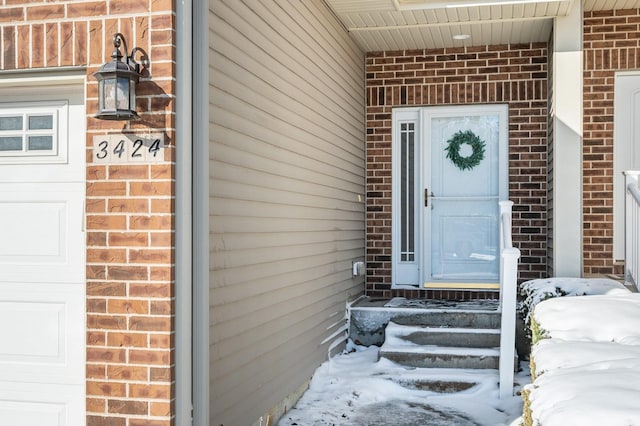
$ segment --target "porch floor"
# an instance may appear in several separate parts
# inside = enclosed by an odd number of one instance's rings
[[[351,305],[351,309],[374,308],[378,309],[385,308],[391,310],[404,308],[409,309],[443,310],[468,311],[497,311],[499,307],[499,299],[479,299],[459,301],[428,299],[409,299],[400,297],[396,297],[391,299],[381,298],[372,298],[364,296]]]

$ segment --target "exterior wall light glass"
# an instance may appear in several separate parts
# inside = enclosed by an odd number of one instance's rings
[[[112,61],[104,64],[94,75],[98,81],[98,111],[95,117],[100,119],[111,120],[133,120],[139,118],[136,112],[136,86],[140,77],[140,64],[134,60],[134,52],[141,50],[135,47],[129,55],[126,42],[122,34],[116,33],[113,38],[114,49],[111,56]],[[123,43],[125,55],[123,57],[120,48]],[[144,61],[146,56],[142,56]]]

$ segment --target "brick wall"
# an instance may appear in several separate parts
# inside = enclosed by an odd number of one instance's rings
[[[87,176],[86,198],[87,226],[87,371],[87,424],[116,426],[157,425],[172,425],[173,399],[173,261],[174,165],[173,161],[175,57],[174,7],[172,0],[56,1],[0,0],[0,70],[11,70],[37,68],[86,67],[87,77]],[[137,90],[140,121],[130,124],[93,119],[97,104],[97,84],[92,74],[111,57],[112,37],[115,32],[124,33],[130,49],[136,45],[148,52],[152,62],[150,69],[152,78],[141,82]],[[103,165],[93,163],[92,136],[131,131],[165,133],[169,146],[165,151],[165,161],[157,164]]]
[[[367,269],[366,294],[377,297],[403,296],[414,297],[418,296],[453,298],[470,297],[469,293],[457,292],[391,290],[391,145],[392,107],[468,104],[477,103],[509,103],[509,197],[514,203],[514,243],[522,252],[519,280],[544,277],[546,272],[546,255],[547,93],[547,43],[527,44],[429,50],[371,52],[366,57],[367,114]],[[491,297],[490,293],[480,293],[473,297]]]
[[[583,241],[584,274],[623,273],[622,265],[613,265],[613,175],[614,73],[620,70],[635,70],[640,68],[640,9],[610,11],[586,12],[584,16],[584,79],[583,102],[584,109],[583,140]]]

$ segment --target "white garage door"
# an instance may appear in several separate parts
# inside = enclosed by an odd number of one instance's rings
[[[85,115],[83,78],[44,79],[30,79],[0,79],[0,425],[49,426],[85,424],[85,246],[84,223],[85,176]]]

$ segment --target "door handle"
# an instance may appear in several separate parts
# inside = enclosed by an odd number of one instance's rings
[[[428,188],[425,188],[424,192],[425,206],[426,207],[428,207],[428,200],[430,196],[433,197],[435,197],[434,196],[433,192],[429,193]]]

